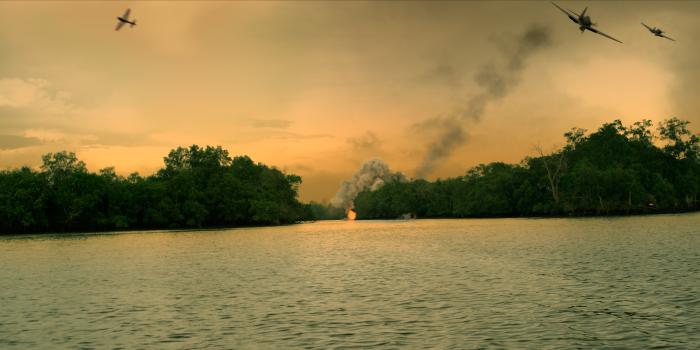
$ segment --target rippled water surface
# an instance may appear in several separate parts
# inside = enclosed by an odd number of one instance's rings
[[[327,348],[366,347],[389,348],[664,348],[700,349],[700,213],[623,218],[565,219],[424,220],[369,222],[322,222],[282,227],[186,232],[140,232],[59,236],[17,236],[0,238],[0,348],[93,348],[156,349]]]

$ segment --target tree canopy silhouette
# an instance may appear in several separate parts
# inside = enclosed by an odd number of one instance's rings
[[[491,163],[478,165],[461,176],[432,182],[421,180],[387,182],[379,190],[361,192],[353,202],[359,219],[396,218],[409,214],[413,217],[478,217],[503,216],[595,215],[687,211],[700,209],[700,137],[689,130],[687,121],[671,118],[658,124],[656,137],[650,121],[644,120],[626,127],[618,120],[604,124],[592,134],[576,127],[565,134],[566,146],[547,155],[540,148],[538,156],[525,158],[520,164]],[[38,171],[25,167],[0,172],[0,233],[88,231],[127,229],[190,228],[288,224],[303,220],[337,218],[345,215],[344,209],[317,203],[301,204],[297,197],[301,178],[255,162],[247,156],[230,157],[227,150],[217,147],[192,145],[171,150],[164,160],[164,168],[147,177],[134,173],[126,177],[118,175],[112,166],[91,174],[73,152],[48,153],[42,157],[43,163]]]
[[[672,118],[659,123],[657,128],[659,136],[655,138],[650,120],[644,120],[627,127],[618,120],[604,124],[595,132],[588,134],[583,129],[575,128],[565,134],[566,146],[547,155],[539,149],[539,157],[527,157],[519,164],[492,163],[479,165],[469,170],[464,176],[431,182],[420,180],[389,183],[376,191],[363,191],[355,200],[355,209],[359,219],[396,218],[404,214],[411,214],[420,217],[546,216],[551,215],[595,215],[700,210],[700,137],[688,129],[689,122]]]
[[[301,178],[255,162],[246,156],[231,158],[226,150],[218,147],[192,145],[188,148],[178,147],[164,157],[164,167],[152,176],[143,177],[136,173],[125,177],[117,175],[113,167],[102,169],[97,173],[90,173],[73,152],[50,153],[42,157],[43,163],[39,172],[26,167],[0,172],[0,233],[83,231],[140,228],[189,228],[231,226],[288,224],[310,217],[310,209],[299,202],[297,196]]]

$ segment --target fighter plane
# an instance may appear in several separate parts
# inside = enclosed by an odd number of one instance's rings
[[[129,7],[121,17],[117,17],[118,21],[115,31],[118,31],[123,25],[129,23],[131,28],[132,27],[136,25],[136,20],[130,21],[129,20],[130,9]]]
[[[590,31],[608,38],[617,42],[622,43],[622,42],[594,28],[596,24],[591,21],[590,17],[586,15],[587,6],[580,15],[570,10],[565,9],[552,2],[552,4],[564,13],[574,22],[578,24],[582,34],[586,30]]]
[[[670,40],[675,41],[675,40],[663,34],[665,33],[659,28],[655,27],[650,27],[642,22],[641,24],[645,27],[652,33],[656,36],[659,37],[665,38]]]

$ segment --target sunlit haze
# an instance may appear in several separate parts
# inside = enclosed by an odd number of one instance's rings
[[[582,33],[549,2],[36,2],[0,2],[0,169],[40,165],[42,154],[63,150],[74,151],[92,171],[112,165],[121,175],[137,171],[145,176],[159,169],[170,148],[194,144],[223,146],[233,155],[249,155],[252,159],[302,176],[301,200],[327,201],[364,160],[377,157],[412,178],[434,135],[415,126],[450,114],[472,96],[476,88],[474,74],[479,68],[500,58],[503,44],[536,24],[551,33],[551,44],[532,54],[508,95],[488,105],[479,120],[464,121],[466,140],[428,175],[430,179],[464,174],[470,166],[493,161],[515,162],[532,153],[536,144],[548,149],[563,144],[562,133],[574,126],[591,129],[619,117],[626,125],[645,118],[657,121],[674,116],[691,122],[691,130],[700,129],[699,101],[694,95],[700,80],[700,2],[562,2],[563,6],[578,11],[589,5],[588,13],[599,28],[624,42],[620,44],[589,32]],[[129,6],[138,26],[114,31],[115,19]],[[640,21],[662,27],[676,42],[656,38],[640,25]]]

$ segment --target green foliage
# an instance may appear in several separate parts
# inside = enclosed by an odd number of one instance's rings
[[[75,154],[76,153],[63,151],[56,153],[49,153],[42,156],[43,163],[41,167],[42,171],[47,174],[49,181],[53,182],[76,173],[86,173],[87,170],[84,162],[78,160]]]
[[[673,118],[659,124],[660,140],[667,143],[660,148],[655,145],[651,121],[645,120],[626,127],[618,120],[604,124],[596,131],[587,135],[584,129],[575,128],[564,134],[567,143],[562,149],[549,154],[526,158],[518,165],[495,163],[476,166],[460,177],[432,182],[421,180],[389,183],[375,192],[364,191],[355,199],[355,208],[359,219],[394,218],[407,214],[423,217],[462,217],[568,215],[595,215],[700,210],[700,164],[699,153],[700,138],[687,129],[688,122]]]
[[[230,158],[227,151],[219,147],[201,147],[194,145],[188,148],[177,147],[164,158],[165,167],[152,176],[144,177],[134,173],[125,178],[116,174],[113,167],[102,169],[97,173],[88,173],[84,163],[78,160],[74,153],[63,152],[45,154],[40,172],[25,168],[0,172],[0,233],[83,231],[143,228],[173,228],[287,224],[312,218],[312,213],[296,199],[301,178],[255,162],[246,156]]]
[[[664,146],[663,150],[677,158],[687,158],[695,160],[700,159],[700,136],[693,134],[687,129],[688,121],[680,120],[676,118],[672,118],[664,121],[658,127],[662,139],[668,143]]]

